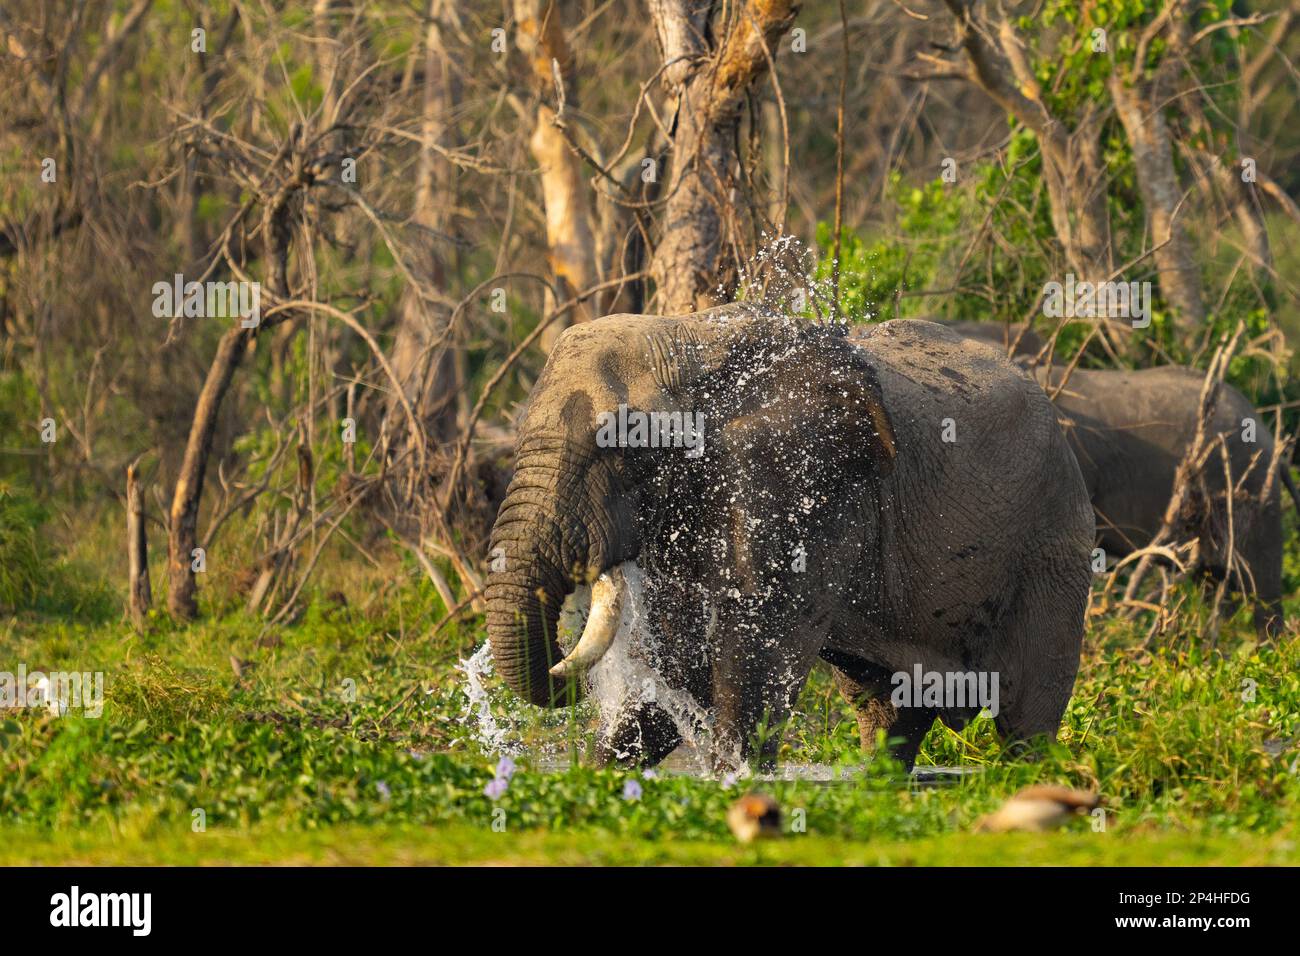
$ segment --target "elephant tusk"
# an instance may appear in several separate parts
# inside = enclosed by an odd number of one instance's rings
[[[576,646],[562,661],[550,669],[549,673],[555,678],[564,678],[589,669],[606,653],[613,641],[620,623],[625,581],[621,568],[613,567],[609,571],[602,573],[593,585],[589,617],[582,634]]]

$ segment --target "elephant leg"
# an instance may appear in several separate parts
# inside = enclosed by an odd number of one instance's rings
[[[1008,751],[1015,751],[1034,738],[1055,739],[1075,684],[1081,650],[1089,573],[1087,567],[1047,560],[1027,567],[1023,576],[1024,584],[1000,624],[999,646],[1004,652],[990,660],[991,675],[997,674],[998,684],[995,725]],[[1043,650],[1032,670],[1025,670],[1023,659],[1025,649],[1037,646]],[[1076,599],[1070,593],[1075,582],[1079,583]]]
[[[1013,757],[1027,750],[1035,740],[1050,742],[1055,740],[1070,693],[1047,693],[1036,688],[1032,679],[1022,679],[1001,691],[1005,696],[993,721],[1003,742],[1004,752]],[[1036,700],[1041,692],[1043,699]]]
[[[638,766],[655,766],[680,745],[682,739],[675,723],[665,710],[653,702],[644,702],[628,708],[618,716],[610,732],[598,739],[595,751],[596,764],[603,767],[613,764]]]
[[[761,771],[774,770],[785,722],[815,660],[816,648],[789,648],[765,632],[739,644],[724,643],[713,664],[712,697],[714,709],[714,750],[715,770],[733,769],[756,755]]]
[[[727,654],[715,664],[712,693],[714,704],[714,769],[718,771],[735,770],[752,755],[759,728],[766,721],[769,727],[774,715],[764,705],[767,697],[758,668],[746,666],[747,654]],[[769,734],[760,747],[760,766],[766,767],[775,763],[775,743]]]
[[[889,700],[890,674],[885,668],[863,662],[840,661],[832,666],[836,685],[855,711],[862,749],[866,752],[875,751],[879,731],[883,730],[887,741],[902,738],[890,748],[892,757],[898,760],[910,771],[914,765],[919,749],[937,714],[936,709],[920,707],[899,708]]]

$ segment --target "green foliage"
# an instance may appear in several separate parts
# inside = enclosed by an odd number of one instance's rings
[[[33,604],[47,590],[51,560],[42,548],[38,531],[47,518],[46,512],[31,499],[17,495],[8,488],[0,487],[0,610],[8,611]]]
[[[314,109],[318,108],[323,98],[323,90],[315,80],[311,66],[304,65],[297,68],[291,76],[291,89],[296,100],[306,108]]]
[[[896,300],[899,316],[940,316],[952,319],[1018,321],[1037,304],[1044,283],[1054,275],[1045,249],[1054,236],[1045,204],[1035,199],[1041,168],[1035,138],[1022,130],[1011,138],[1004,165],[984,163],[962,172],[961,185],[945,183],[940,177],[921,185],[909,186],[898,171],[890,174],[887,199],[898,211],[893,234],[863,238],[846,228],[842,236],[841,295],[845,313],[855,322],[894,318]],[[826,282],[831,277],[833,236],[826,222],[818,226],[817,243],[821,254],[814,276]],[[983,243],[989,232],[1002,236],[1006,242]]]
[[[1003,163],[983,163],[966,172],[963,186],[936,180],[910,187],[897,171],[890,175],[888,198],[898,209],[894,234],[862,237],[845,227],[841,237],[840,291],[843,313],[853,322],[867,322],[910,317],[1017,323],[1027,317],[1047,335],[1056,329],[1056,320],[1042,318],[1040,307],[1045,282],[1062,279],[1052,251],[1054,235],[1046,203],[1041,197],[1041,164],[1034,136],[1021,128],[1012,135]],[[1259,302],[1259,289],[1236,261],[1211,271],[1228,288],[1204,328],[1194,339],[1177,330],[1154,282],[1151,327],[1142,333],[1144,345],[1156,364],[1206,365],[1215,345],[1229,338],[1239,322],[1244,324],[1244,342],[1266,335],[1276,319]],[[1232,358],[1226,378],[1260,407],[1283,403],[1300,396],[1300,385],[1282,380],[1272,358],[1258,350]],[[1140,201],[1123,186],[1131,176],[1128,146],[1116,144],[1107,160],[1118,181],[1111,194],[1113,222],[1136,216]],[[1053,353],[1061,363],[1073,359],[1089,334],[1088,322],[1078,321],[1062,327]],[[817,231],[818,259],[813,278],[828,288],[833,270],[833,238],[829,224],[821,222]],[[1116,232],[1117,256],[1139,257],[1140,229]],[[1084,365],[1112,366],[1110,357],[1088,355]],[[1146,279],[1141,266],[1120,281]],[[1287,412],[1287,430],[1294,429],[1298,415]],[[985,241],[992,233],[1000,237],[997,242]]]
[[[115,612],[117,604],[109,589],[84,568],[64,560],[51,545],[46,527],[50,512],[31,496],[11,487],[0,485],[0,612],[36,611],[51,614],[84,616],[88,621],[101,621]]]
[[[1016,24],[1027,45],[1036,78],[1045,93],[1045,103],[1058,115],[1075,116],[1089,104],[1106,98],[1105,85],[1116,62],[1128,72],[1132,69],[1143,30],[1160,14],[1161,6],[1140,0],[1100,0],[1084,8],[1071,0],[1051,0],[1036,17],[1021,17]],[[1245,31],[1235,38],[1230,31],[1217,31],[1196,47],[1196,53],[1206,57],[1210,64],[1222,62],[1247,41]],[[1231,0],[1211,0],[1198,6],[1194,12],[1196,29],[1231,17]],[[1139,67],[1149,77],[1167,54],[1168,42],[1163,36],[1155,36],[1147,48],[1145,61]],[[1213,95],[1233,95],[1226,88]]]
[[[140,638],[118,625],[21,626],[5,640],[15,659],[106,673],[103,718],[15,710],[0,730],[0,830],[57,845],[57,832],[138,834],[132,852],[185,860],[193,809],[204,809],[208,836],[227,841],[261,833],[281,833],[272,860],[344,839],[383,860],[392,835],[423,827],[468,855],[565,856],[575,846],[612,840],[632,856],[653,855],[658,845],[704,859],[733,845],[724,821],[728,806],[748,785],[669,772],[598,770],[537,755],[520,757],[506,789],[494,798],[483,792],[497,771],[497,758],[479,752],[464,723],[463,675],[452,666],[481,639],[477,626],[427,640],[427,625],[408,633],[416,606],[388,594],[369,604],[335,606],[320,598],[270,646],[260,641],[261,624],[239,615],[211,624],[176,629],[161,622]],[[1300,799],[1294,742],[1300,735],[1300,640],[1293,629],[1276,647],[1255,647],[1245,612],[1226,625],[1217,651],[1200,636],[1202,608],[1195,604],[1161,649],[1147,652],[1136,628],[1117,623],[1095,625],[1058,741],[1015,757],[1005,752],[986,718],[959,732],[936,725],[924,745],[920,765],[963,766],[970,771],[950,785],[919,787],[901,777],[895,763],[862,756],[853,718],[824,670],[815,670],[790,724],[782,729],[782,765],[822,764],[834,780],[794,779],[763,782],[787,812],[802,811],[808,833],[790,833],[778,853],[822,863],[882,843],[890,858],[936,860],[945,846],[984,860],[984,850],[961,834],[1018,788],[1045,781],[1099,789],[1107,807],[1107,833],[1093,833],[1085,820],[1048,842],[985,838],[999,848],[1018,848],[997,860],[1166,862],[1224,853],[1222,845],[1286,860],[1284,833]],[[589,710],[549,712],[526,708],[510,715],[523,739],[553,748],[589,733]],[[243,677],[234,677],[226,660],[231,654],[253,661]],[[404,594],[419,589],[411,575],[389,573]],[[491,831],[497,818],[507,821],[508,838]]]

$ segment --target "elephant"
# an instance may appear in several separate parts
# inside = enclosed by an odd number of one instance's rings
[[[993,346],[1005,354],[1010,354],[1017,363],[1023,365],[1030,360],[1036,360],[1037,365],[1052,358],[1045,353],[1051,336],[1045,337],[1024,321],[1013,322],[939,319],[931,319],[963,337],[983,342]],[[1075,323],[1102,321],[1108,321],[1116,334],[1123,330],[1122,324],[1109,320],[1090,320],[1076,319]],[[1087,345],[1088,354],[1104,359],[1107,353],[1095,345]]]
[[[1041,351],[1045,343],[1036,331],[1025,322],[1010,323],[987,321],[932,319],[962,337],[985,342],[1015,356],[1034,357]]]
[[[943,322],[958,335],[1004,352],[1017,342],[1012,359],[1032,373],[1054,398],[1059,418],[1077,458],[1096,511],[1099,544],[1109,556],[1121,558],[1149,544],[1162,525],[1178,467],[1195,437],[1203,374],[1191,369],[1171,365],[1135,371],[1046,368],[1033,362],[1042,345],[1031,329],[1017,339],[1022,323]],[[1233,549],[1245,566],[1243,574],[1227,574],[1229,512],[1219,455],[1210,457],[1203,484],[1176,532],[1181,540],[1198,539],[1197,569],[1219,581],[1227,577],[1237,590],[1255,595],[1255,625],[1260,637],[1271,638],[1285,625],[1281,607],[1283,538],[1278,485],[1285,487],[1299,510],[1300,498],[1286,462],[1280,463],[1276,480],[1270,480],[1266,464],[1273,462],[1274,444],[1270,434],[1253,428],[1253,441],[1243,441],[1243,420],[1261,421],[1248,399],[1230,384],[1222,386],[1210,437],[1222,436],[1227,445],[1234,484],[1240,484],[1232,509]]]
[[[873,749],[882,730],[909,769],[934,718],[959,727],[980,712],[980,703],[960,695],[899,695],[899,683],[911,675],[991,675],[997,691],[996,728],[1009,743],[1055,735],[1075,682],[1090,584],[1094,521],[1082,477],[1043,390],[1005,359],[934,324],[907,319],[859,329],[802,322],[734,305],[686,316],[612,315],[564,330],[532,391],[518,430],[515,473],[490,536],[495,565],[486,585],[487,630],[496,670],[511,689],[535,705],[555,707],[578,699],[611,647],[626,639],[623,603],[633,571],[641,578],[648,640],[639,652],[675,693],[685,693],[709,714],[709,754],[717,770],[774,762],[781,727],[819,656],[855,708],[863,749]],[[680,745],[681,728],[666,705],[653,698],[625,700],[597,747],[597,760],[655,764]],[[567,595],[591,583],[591,609],[577,644],[565,655],[556,639],[557,618]],[[617,443],[598,439],[616,414],[620,423],[658,414],[659,434],[694,434],[699,441],[657,442],[621,432]]]
[[[1079,464],[1095,510],[1100,544],[1110,556],[1123,556],[1149,544],[1161,526],[1174,489],[1175,472],[1195,438],[1204,374],[1190,368],[1166,366],[1138,370],[1035,369],[1035,377],[1051,394]],[[1176,540],[1198,539],[1197,565],[1217,580],[1227,579],[1238,591],[1255,594],[1255,625],[1261,637],[1273,637],[1283,625],[1281,605],[1283,538],[1279,486],[1284,484],[1299,508],[1300,499],[1285,461],[1273,476],[1274,442],[1261,417],[1242,393],[1225,382],[1221,389],[1206,438],[1224,442],[1232,483],[1238,488],[1228,504],[1221,452],[1213,451],[1202,470],[1202,481],[1175,531]],[[1229,575],[1228,540],[1245,567]]]

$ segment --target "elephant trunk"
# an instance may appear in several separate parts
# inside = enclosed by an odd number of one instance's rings
[[[617,600],[611,608],[611,577],[607,570],[625,557],[614,533],[620,522],[612,522],[604,493],[591,498],[593,488],[609,489],[594,465],[577,472],[571,468],[557,468],[554,456],[521,460],[494,525],[491,546],[495,564],[486,589],[488,634],[496,669],[510,688],[536,706],[562,706],[582,695],[580,675],[609,646],[618,618]],[[557,625],[562,603],[577,585],[595,581],[595,599],[584,636],[567,661],[557,642]]]
[[[564,658],[555,638],[560,608],[568,589],[554,571],[533,569],[515,574],[502,573],[487,588],[488,609],[487,618],[488,635],[496,668],[509,687],[531,703],[541,706],[557,706],[565,703],[568,680],[553,677],[548,671]]]

